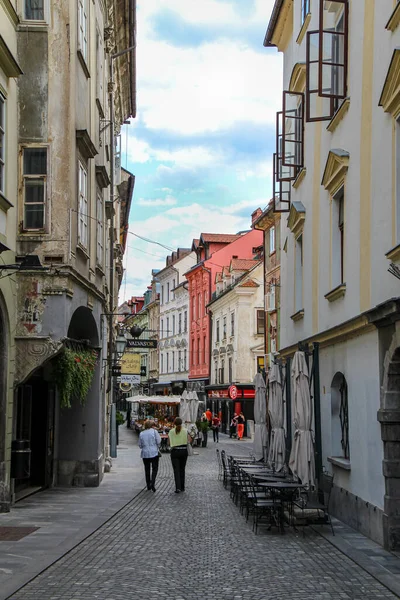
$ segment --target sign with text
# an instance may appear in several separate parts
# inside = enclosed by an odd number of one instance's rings
[[[125,352],[121,359],[121,374],[140,374],[141,366],[141,358],[139,353],[133,353]]]
[[[127,342],[126,347],[129,348],[138,348],[140,349],[157,348],[157,340],[143,339],[128,339]]]
[[[119,377],[121,374],[121,367],[119,366],[112,366],[112,376],[115,377]]]
[[[121,384],[132,384],[130,385],[140,384],[140,375],[138,374],[121,374]]]

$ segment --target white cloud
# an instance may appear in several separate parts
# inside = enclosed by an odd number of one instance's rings
[[[131,162],[135,163],[144,163],[153,160],[160,162],[166,162],[177,163],[181,168],[204,167],[221,164],[227,159],[222,150],[214,150],[205,146],[200,145],[182,148],[178,148],[173,150],[159,149],[152,147],[146,142],[133,135],[128,134],[128,157]]]
[[[160,206],[172,206],[177,204],[177,200],[174,197],[167,195],[165,199],[161,198],[150,199],[140,198],[137,202],[138,205],[143,206],[149,207]]]

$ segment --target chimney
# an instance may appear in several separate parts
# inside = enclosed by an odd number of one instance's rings
[[[261,208],[257,208],[252,214],[251,217],[252,221],[251,222],[252,226],[253,226],[256,220],[261,216],[263,212]]]
[[[238,255],[234,255],[233,254],[232,259],[238,259]]]

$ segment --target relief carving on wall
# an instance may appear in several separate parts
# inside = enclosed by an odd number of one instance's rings
[[[59,352],[63,345],[62,341],[55,341],[50,338],[15,337],[16,347],[15,378],[15,386],[26,380],[30,374]]]

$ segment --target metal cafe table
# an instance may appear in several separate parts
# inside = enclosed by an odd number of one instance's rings
[[[282,533],[284,530],[284,502],[288,503],[289,517],[291,517],[293,513],[293,500],[297,490],[306,489],[306,486],[299,482],[287,481],[289,480],[282,481],[272,480],[265,476],[260,476],[254,475],[252,476],[258,480],[258,486],[264,487],[270,492],[272,497],[278,497],[281,499],[280,518],[280,526]]]

